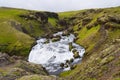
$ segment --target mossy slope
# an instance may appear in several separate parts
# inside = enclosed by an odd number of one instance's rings
[[[73,32],[74,32],[77,38],[76,39],[76,43],[80,44],[81,45],[86,49],[86,53],[85,53],[81,64],[77,65],[77,68],[73,70],[66,72],[61,73],[60,76],[62,76],[69,80],[114,80],[119,79],[120,75],[116,75],[119,74],[119,73],[120,68],[119,65],[120,59],[119,61],[120,45],[120,7],[114,7],[116,8],[99,9],[95,9],[85,10],[81,12],[79,11],[75,14],[64,19],[71,22],[72,23],[68,25],[73,28]]]
[[[57,23],[58,19],[58,15],[56,13],[48,12],[44,12],[32,11],[19,9],[7,8],[0,8],[0,52],[5,52],[10,54],[11,55],[24,55],[24,56],[28,55],[30,49],[32,45],[38,37],[53,33],[53,32],[55,32],[50,30],[55,30],[57,29],[56,24],[58,27]]]

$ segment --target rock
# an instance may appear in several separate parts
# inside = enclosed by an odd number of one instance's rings
[[[48,75],[48,74],[45,68],[43,67],[42,66],[42,65],[32,63],[24,61],[19,61],[18,65],[16,66],[19,68],[23,69],[28,72],[34,74],[47,75]]]
[[[64,63],[61,63],[60,66],[62,68],[64,68]]]
[[[0,71],[0,80],[2,80],[3,75],[2,74]]]
[[[83,26],[89,23],[92,19],[92,17],[85,17],[83,20],[82,26],[83,24]]]
[[[62,38],[60,36],[56,36],[52,38],[52,42],[55,42],[60,40]]]
[[[62,80],[64,79],[60,79],[55,76],[49,76],[37,75],[31,75],[27,76],[24,76],[16,80]]]
[[[78,51],[75,49],[74,49],[72,50],[73,54]]]
[[[45,42],[45,44],[49,43],[49,42],[48,38]]]
[[[75,58],[80,58],[79,52],[75,52],[73,56]]]
[[[108,17],[109,16],[104,15],[102,16],[98,18],[97,17],[97,22],[101,24],[106,24],[104,23],[109,22]]]
[[[73,48],[72,43],[69,43],[69,50],[71,51]]]
[[[69,34],[70,33],[66,30],[64,31],[63,32],[62,36],[68,36]]]
[[[70,68],[72,70],[76,68],[78,66],[75,64],[73,65],[71,65]]]
[[[63,67],[68,68],[69,66],[67,64]]]
[[[3,66],[9,65],[9,64],[13,62],[9,55],[5,53],[0,53],[0,67]]]
[[[71,64],[74,60],[72,57],[70,60],[70,62]]]
[[[46,13],[48,17],[59,19],[58,14],[53,12],[43,12]]]
[[[25,75],[29,75],[31,73],[29,73],[24,70],[20,68],[14,68],[10,70],[6,75],[1,78],[1,80],[14,80],[21,77]]]
[[[68,60],[66,60],[66,63],[70,64],[70,61]]]

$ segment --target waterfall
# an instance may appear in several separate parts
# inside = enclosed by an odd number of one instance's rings
[[[63,32],[59,32],[52,35],[55,37],[56,36],[60,36],[60,40],[53,42],[52,43],[52,39],[41,38],[38,40],[37,41],[37,45],[34,46],[31,51],[29,55],[28,61],[31,62],[38,64],[42,64],[50,74],[58,74],[63,71],[70,70],[70,66],[69,66],[65,68],[61,68],[60,64],[62,63],[66,63],[66,60],[70,60],[72,58],[75,60],[70,64],[68,65],[73,65],[81,61],[83,55],[85,51],[85,49],[77,44],[75,43],[74,42],[75,36],[73,34],[67,35],[69,36],[65,36],[61,35],[63,34]],[[74,56],[73,51],[75,48],[81,57],[79,58],[75,58],[74,59],[73,54]],[[73,47],[74,48],[70,51],[69,47],[69,43],[71,43]],[[48,41],[48,43],[45,42]]]

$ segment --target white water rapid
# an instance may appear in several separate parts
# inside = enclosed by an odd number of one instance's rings
[[[37,41],[37,45],[34,46],[31,51],[29,55],[28,61],[31,62],[38,64],[42,64],[50,74],[58,74],[63,71],[70,70],[70,66],[69,66],[66,68],[61,68],[60,65],[61,63],[65,63],[67,61],[65,60],[70,60],[72,57],[74,60],[71,65],[75,64],[81,61],[83,55],[85,51],[85,49],[73,42],[75,38],[76,37],[72,34],[71,34],[67,36],[62,36],[62,33],[64,32],[59,32],[53,35],[54,36],[59,36],[61,37],[59,41],[53,42],[52,41],[50,38],[48,43],[44,43],[48,40],[45,38],[41,38],[38,40]],[[72,50],[75,49],[80,53],[78,54],[82,57],[80,58],[76,58],[76,60],[73,56],[73,54]],[[72,43],[72,46],[74,47],[70,52],[69,47],[69,43]]]

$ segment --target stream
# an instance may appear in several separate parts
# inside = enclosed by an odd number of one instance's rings
[[[63,32],[59,32],[52,35],[55,37],[58,36],[61,38],[57,41],[52,41],[52,39],[42,38],[41,37],[38,41],[37,39],[37,44],[34,46],[30,52],[28,60],[30,62],[38,64],[42,64],[46,69],[49,73],[51,75],[57,75],[61,72],[66,71],[71,69],[71,66],[80,62],[82,58],[84,53],[85,53],[85,49],[77,44],[75,43],[74,42],[75,36],[72,34],[66,35],[68,36],[63,35],[62,36]],[[74,51],[76,50],[80,57],[76,58],[74,56]],[[71,44],[73,48],[70,51],[70,44]],[[71,63],[70,61],[71,59]]]

